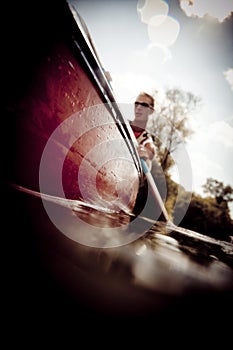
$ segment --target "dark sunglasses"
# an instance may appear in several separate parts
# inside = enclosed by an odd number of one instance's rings
[[[135,101],[134,105],[135,103],[135,106],[140,105],[144,107],[152,108],[153,110],[153,107],[149,104],[145,102],[143,102]]]

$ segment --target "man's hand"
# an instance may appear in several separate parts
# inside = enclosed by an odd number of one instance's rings
[[[139,157],[144,159],[145,160],[149,159],[150,157],[149,158],[149,154],[148,150],[143,146],[141,144],[138,148]]]
[[[145,146],[139,145],[138,147],[138,151],[139,157],[144,159],[145,160],[149,170],[151,170],[152,166],[151,157],[151,151]]]

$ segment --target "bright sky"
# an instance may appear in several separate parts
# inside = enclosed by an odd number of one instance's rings
[[[233,187],[233,0],[174,0],[170,1],[152,0],[139,1],[135,0],[69,0],[75,6],[85,21],[90,32],[105,70],[110,72],[112,79],[112,85],[117,101],[121,104],[132,104],[140,91],[144,90],[149,93],[156,89],[163,91],[168,88],[177,87],[201,97],[203,102],[203,107],[192,118],[191,122],[194,133],[187,141],[185,148],[190,161],[192,176],[191,188],[185,188],[203,195],[202,188],[208,176]],[[179,182],[179,177],[174,169],[174,180]]]

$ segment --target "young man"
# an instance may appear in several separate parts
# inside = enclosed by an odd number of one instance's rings
[[[135,118],[134,120],[130,122],[131,127],[138,142],[138,152],[140,157],[145,159],[145,160],[150,171],[152,166],[152,161],[156,154],[156,149],[151,135],[146,130],[148,118],[154,111],[154,98],[150,95],[144,92],[141,92],[136,99],[134,108]],[[144,215],[153,219],[156,217],[160,220],[167,222],[168,218],[166,211],[161,210],[161,205],[159,199],[159,205],[155,206],[154,195],[153,197],[151,191],[148,192],[148,185],[147,181],[143,181],[139,188],[139,191],[137,201],[135,208],[135,214],[140,213],[145,207]],[[145,197],[145,193],[149,193],[146,199]],[[156,197],[157,202],[159,197]]]
[[[146,162],[149,169],[151,169],[152,165],[152,161],[155,155],[155,146],[153,142],[152,136],[146,131],[146,129],[148,118],[154,111],[154,98],[150,95],[142,91],[137,97],[134,106],[134,112],[135,116],[134,120],[130,122],[131,127],[138,142],[138,150],[139,156],[143,158]]]

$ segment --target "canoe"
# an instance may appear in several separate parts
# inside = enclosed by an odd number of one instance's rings
[[[5,72],[3,80],[4,92],[4,129],[9,132],[9,142],[5,156],[6,168],[4,175],[7,182],[49,195],[70,199],[79,200],[115,210],[134,211],[140,183],[142,179],[142,171],[136,148],[134,135],[116,100],[109,78],[102,65],[88,30],[83,20],[68,1],[49,1],[42,0],[36,4],[35,10],[25,1],[17,2],[4,6],[4,13],[7,19],[5,26],[4,55],[3,65]]]

